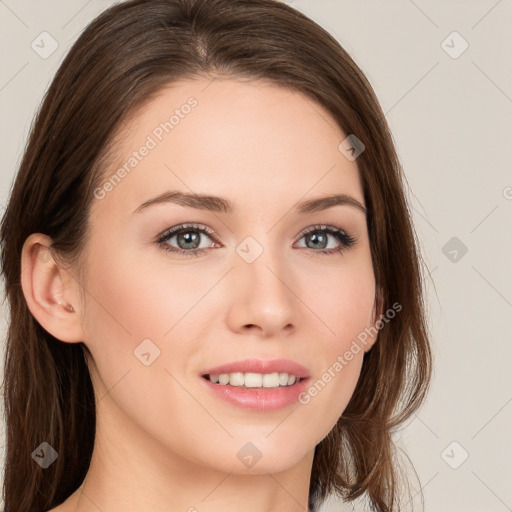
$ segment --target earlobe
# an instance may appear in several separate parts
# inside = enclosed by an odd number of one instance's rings
[[[76,287],[63,268],[59,267],[50,250],[52,242],[51,238],[41,233],[33,233],[26,240],[23,247],[21,259],[21,285],[27,305],[32,314],[45,330],[58,339],[65,342],[78,342],[83,341],[83,334],[80,317],[77,312],[78,305]]]

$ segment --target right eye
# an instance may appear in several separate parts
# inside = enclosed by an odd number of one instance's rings
[[[212,248],[211,244],[201,247],[201,237],[204,236],[215,239],[214,231],[205,226],[193,224],[184,224],[166,230],[158,239],[157,243],[165,250],[187,256],[198,256],[205,253],[207,248]],[[173,246],[170,242],[176,237],[176,243],[178,247]],[[180,243],[185,247],[179,247]]]

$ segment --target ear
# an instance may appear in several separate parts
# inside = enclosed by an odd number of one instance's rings
[[[372,315],[371,324],[372,328],[368,329],[372,332],[368,337],[364,350],[366,353],[370,350],[376,342],[378,338],[378,329],[376,325],[381,318],[383,314],[384,310],[384,295],[382,290],[380,287],[376,287],[375,299],[374,306],[372,311]]]
[[[28,307],[32,314],[45,330],[58,339],[65,342],[78,342],[83,341],[83,333],[79,311],[79,301],[78,284],[68,272],[60,267],[55,260],[50,249],[52,242],[51,238],[41,233],[33,233],[26,240],[22,249],[21,264],[21,285]]]

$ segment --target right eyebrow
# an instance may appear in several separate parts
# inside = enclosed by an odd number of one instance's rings
[[[215,196],[206,195],[202,194],[188,193],[176,191],[169,191],[150,199],[141,204],[133,213],[139,212],[152,205],[162,203],[171,202],[182,206],[222,213],[232,213],[235,211],[235,207],[233,203],[227,199]]]

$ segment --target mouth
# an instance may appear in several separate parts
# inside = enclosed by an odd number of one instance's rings
[[[295,407],[300,404],[299,397],[306,391],[310,377],[310,372],[305,366],[288,359],[263,360],[257,359],[246,359],[203,370],[199,375],[204,383],[205,389],[221,400],[239,408],[256,412],[269,412],[278,410],[288,407]]]
[[[274,372],[264,373],[233,371],[235,372],[212,373],[203,373],[200,380],[204,383],[204,389],[211,393],[222,401],[226,402],[238,408],[260,413],[280,410],[286,407],[297,407],[300,403],[300,396],[306,391],[310,377],[297,375],[286,372]]]

